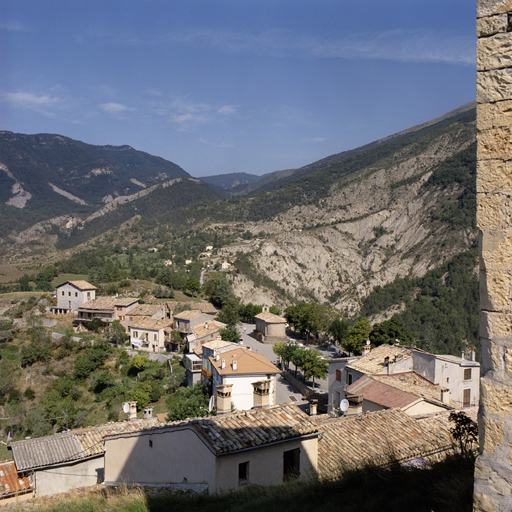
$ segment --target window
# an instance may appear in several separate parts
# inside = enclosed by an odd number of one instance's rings
[[[247,461],[239,464],[238,473],[238,484],[241,485],[245,485],[249,483],[249,461]]]
[[[75,297],[79,296],[78,295],[77,291],[76,293],[75,291]]]
[[[471,405],[471,389],[468,388],[463,390],[463,407],[470,407]]]
[[[472,369],[470,368],[466,368],[468,369],[464,369],[464,380],[471,380],[472,376]]]
[[[134,331],[133,334],[136,339],[138,336],[138,332],[136,331]]]
[[[296,449],[285,451],[283,455],[283,481],[289,481],[298,478],[300,475],[300,448],[296,448]]]
[[[87,298],[89,301],[90,297],[90,292],[87,292]]]
[[[151,440],[149,440],[149,447],[152,448],[153,446],[153,441]]]
[[[71,292],[69,290],[68,295],[69,296],[71,296]]]
[[[154,334],[154,341],[157,341],[157,334]]]
[[[342,374],[341,370],[337,369],[336,372],[336,379],[337,381],[341,381],[341,372]]]
[[[350,373],[346,374],[348,375],[348,385],[351,385],[353,381],[353,375]]]
[[[65,291],[62,291],[62,296],[66,295],[65,294]]]

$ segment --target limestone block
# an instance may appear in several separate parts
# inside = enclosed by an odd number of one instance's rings
[[[486,17],[477,19],[476,25],[476,29],[477,37],[483,37],[505,32],[507,27],[507,14],[498,14],[500,15]]]
[[[488,272],[495,270],[503,271],[512,269],[512,230],[482,230],[480,248],[481,268]]]
[[[509,127],[512,125],[512,101],[508,100],[494,103],[477,104],[477,129],[480,131],[494,128]]]
[[[512,376],[512,347],[505,347],[504,352],[504,358],[505,370],[508,376]]]
[[[512,33],[506,32],[489,37],[481,38],[477,41],[477,71],[484,71],[488,70],[506,68],[512,66],[512,56],[510,49],[512,42]]]
[[[478,72],[476,80],[476,98],[478,103],[494,102],[512,99],[512,69],[508,68],[509,69],[504,69]]]
[[[497,512],[497,507],[493,499],[485,494],[479,493],[474,495],[473,508],[473,512]]]
[[[492,453],[495,449],[503,444],[505,435],[505,426],[504,421],[492,419],[484,417],[483,422],[484,429],[480,434],[480,447],[481,453]]]
[[[503,362],[502,355],[502,347],[495,343],[490,340],[482,338],[481,341],[481,374],[483,378],[488,371],[500,372],[503,370],[502,366]]]
[[[510,127],[485,130],[480,132],[479,133],[477,139],[477,148],[478,158],[483,160],[492,159],[497,159],[507,161],[512,159],[512,130]]]
[[[483,230],[498,229],[506,229],[512,226],[512,190],[508,193],[489,193],[483,194],[481,193],[477,195],[477,224],[479,228]]]
[[[482,272],[480,280],[480,308],[488,311],[512,313],[512,271],[489,271],[486,273]]]
[[[512,191],[512,161],[491,160],[477,162],[477,193],[492,192],[499,190],[504,191]]]
[[[512,10],[512,0],[477,0],[477,18],[485,17],[490,16],[501,13],[505,13]]]
[[[479,330],[481,338],[493,339],[497,337],[512,336],[512,314],[508,313],[504,313],[481,311],[480,314],[480,326]]]
[[[512,395],[508,386],[493,383],[485,378],[481,378],[481,402],[483,405],[484,411],[484,418],[489,414],[493,414],[505,418],[509,417],[512,413]]]

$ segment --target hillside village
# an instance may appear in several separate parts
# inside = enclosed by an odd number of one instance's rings
[[[97,484],[108,486],[124,484],[215,493],[236,490],[250,484],[271,485],[296,479],[333,480],[349,468],[359,467],[371,461],[384,466],[393,459],[403,464],[422,464],[445,457],[456,449],[451,414],[462,411],[475,422],[480,366],[471,351],[469,358],[434,354],[396,341],[373,347],[368,339],[360,355],[349,354],[342,345],[304,346],[285,318],[263,308],[252,323],[239,324],[239,338],[231,342],[221,339],[227,325],[216,319],[220,312],[212,303],[201,301],[184,304],[173,301],[141,305],[136,297],[97,297],[98,288],[84,280],[69,280],[56,287],[52,316],[70,318],[78,335],[100,323],[106,333],[117,323],[126,330],[124,340],[132,358],[144,355],[169,361],[177,356],[186,370],[186,386],[211,388],[210,404],[200,417],[172,421],[172,412],[154,414],[151,405],[142,408],[133,400],[122,404],[126,419],[83,428],[65,429],[51,435],[8,442],[13,459],[0,464],[0,487],[2,503],[47,496]],[[309,352],[322,360],[327,371],[314,383],[289,369],[294,356],[286,355],[285,347],[304,353]]]

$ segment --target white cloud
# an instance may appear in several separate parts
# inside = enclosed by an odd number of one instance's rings
[[[48,116],[53,116],[54,114],[51,110],[63,105],[62,104],[62,99],[55,96],[51,96],[47,94],[39,95],[29,92],[20,91],[16,92],[4,92],[0,93],[1,99],[5,102],[16,108],[20,108],[32,110]]]
[[[231,105],[225,105],[217,109],[218,114],[229,115],[236,113],[236,107]]]
[[[255,34],[232,32],[198,31],[185,33],[174,33],[165,40],[169,43],[175,43],[205,46],[215,46],[231,53],[267,53],[276,56],[290,56],[299,53],[319,58],[366,59],[386,60],[406,62],[424,62],[475,65],[475,43],[474,38],[436,31],[396,30],[353,34],[338,38],[330,38],[297,34],[288,30],[275,29]]]
[[[327,140],[327,138],[323,137],[317,137],[312,139],[314,143],[315,142],[323,142]]]
[[[114,115],[118,115],[123,113],[126,112],[136,110],[133,108],[127,107],[127,106],[119,103],[111,102],[109,103],[105,103],[100,105],[100,108],[105,112]]]

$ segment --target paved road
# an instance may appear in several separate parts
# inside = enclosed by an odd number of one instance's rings
[[[250,347],[254,351],[263,355],[273,363],[278,365],[278,358],[274,353],[271,344],[265,344],[258,341],[249,335],[255,329],[255,324],[243,323],[241,336],[244,344]],[[286,380],[279,375],[277,389],[277,400],[278,404],[293,402],[300,406],[307,406],[308,402],[304,400],[301,393]],[[327,392],[327,380],[317,380],[315,388],[320,392]],[[323,351],[324,356],[327,357],[327,352],[325,348]]]

